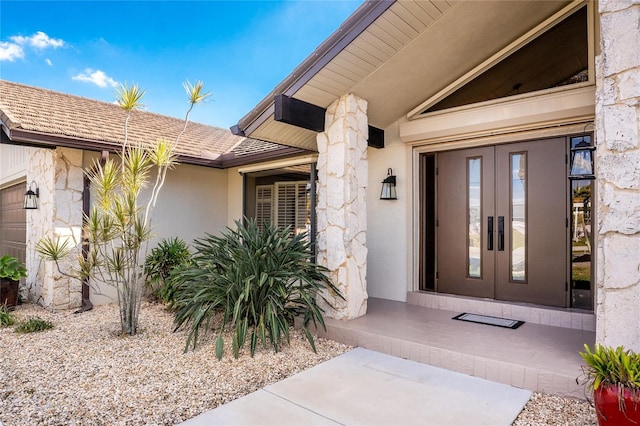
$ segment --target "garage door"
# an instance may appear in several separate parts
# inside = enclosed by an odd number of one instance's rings
[[[24,262],[26,257],[26,212],[23,208],[24,195],[26,191],[26,183],[23,183],[0,190],[0,256],[6,254],[15,257]]]

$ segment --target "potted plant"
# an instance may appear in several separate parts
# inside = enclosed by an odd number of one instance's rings
[[[593,399],[599,425],[640,425],[640,355],[630,350],[624,349],[621,345],[616,348],[597,344],[592,351],[585,343],[585,352],[579,352],[586,364],[582,369],[586,377],[586,384],[593,393]]]
[[[16,306],[18,301],[18,287],[20,278],[26,277],[26,267],[17,258],[5,255],[0,258],[0,305],[5,305],[11,307]]]

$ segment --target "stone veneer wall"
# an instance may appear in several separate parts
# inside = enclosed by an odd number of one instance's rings
[[[596,136],[597,148],[596,157],[598,202],[597,299],[596,311],[597,317],[596,338],[598,342],[609,345],[622,345],[640,352],[640,318],[638,314],[640,301],[640,105],[640,0],[600,0],[599,7],[601,34],[601,55],[596,58],[597,93],[596,98]]]
[[[352,95],[345,95],[327,108],[325,120],[325,132],[319,133],[317,139],[319,154],[317,166],[318,172],[317,207],[317,262],[329,268],[331,281],[340,289],[346,301],[330,297],[334,309],[319,301],[328,316],[338,319],[351,319],[364,315],[367,309],[366,266],[367,255],[366,238],[367,223],[365,194],[368,178],[367,147],[368,133],[367,102]]]
[[[47,235],[73,238],[75,243],[80,241],[83,214],[82,205],[83,177],[83,151],[74,149],[58,148],[54,150],[44,149],[33,149],[28,161],[27,182],[35,181],[40,189],[39,208],[27,212],[27,263],[28,271],[27,286],[32,300],[54,311],[79,307],[82,299],[81,282],[60,274],[53,262],[42,260],[35,250],[36,245],[43,236]],[[78,252],[71,255],[68,261],[61,264],[63,271],[70,272]]]

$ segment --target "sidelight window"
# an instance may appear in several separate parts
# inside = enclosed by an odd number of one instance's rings
[[[482,216],[481,201],[482,193],[481,189],[482,185],[482,158],[467,158],[467,222],[468,228],[467,257],[468,261],[467,274],[469,278],[481,278],[482,274],[482,261],[481,257],[482,237]]]
[[[511,281],[518,282],[526,282],[527,234],[527,159],[526,152],[510,154],[511,175],[510,192],[510,206],[511,228],[510,251]]]

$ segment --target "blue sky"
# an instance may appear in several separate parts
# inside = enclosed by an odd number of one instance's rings
[[[206,104],[199,105],[190,116],[190,120],[225,128],[234,124],[261,100],[362,4],[362,0],[270,1],[14,1],[1,0],[0,5],[0,78],[12,81],[109,102],[115,100],[115,86],[121,83],[137,83],[146,93],[143,102],[147,111],[183,118],[188,106],[182,85],[185,80],[201,80],[211,95]]]

